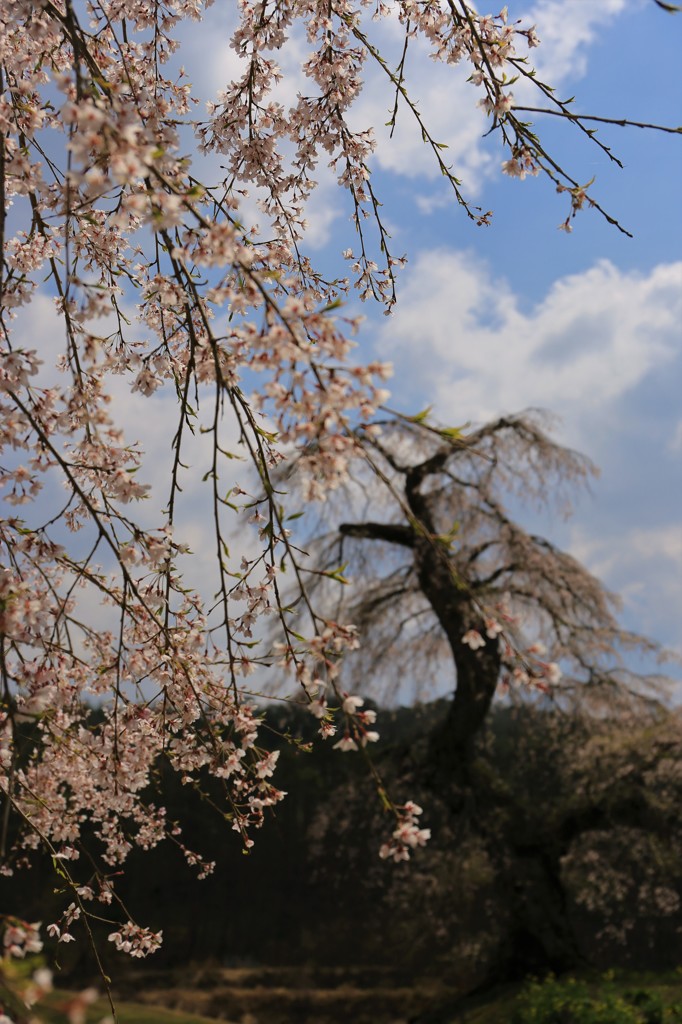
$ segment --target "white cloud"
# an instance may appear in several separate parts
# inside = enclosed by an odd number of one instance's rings
[[[660,560],[669,566],[675,581],[675,588],[679,594],[682,583],[682,525],[673,523],[654,528],[634,528],[616,540],[604,537],[598,538],[588,535],[579,526],[573,529],[571,537],[571,549],[596,575],[606,578],[613,578],[634,565],[640,564],[643,558]]]
[[[607,25],[628,8],[634,6],[632,0],[600,0],[596,3],[589,0],[540,0],[522,15],[525,24],[536,24],[541,46],[530,53],[539,76],[554,86],[583,77],[587,71],[590,47],[606,29]]]
[[[395,390],[401,391],[401,381],[409,381],[412,395],[434,402],[438,415],[449,423],[483,419],[531,406],[547,407],[566,418],[572,438],[589,439],[595,422],[602,420],[610,405],[637,385],[652,370],[673,360],[678,347],[682,305],[682,263],[657,266],[648,274],[622,272],[604,259],[585,272],[559,279],[540,303],[525,313],[507,282],[494,279],[486,264],[467,253],[441,249],[420,255],[409,271],[394,318],[382,330],[379,345],[382,357],[392,359],[396,366]]]
[[[624,598],[624,615],[627,626],[679,648],[682,601],[682,528],[679,524],[679,483],[670,477],[671,457],[664,447],[678,410],[654,388],[665,374],[668,394],[674,393],[673,379],[677,376],[682,394],[682,363],[678,329],[682,318],[682,262],[657,266],[645,273],[624,272],[604,260],[583,272],[558,279],[538,304],[526,309],[505,279],[495,278],[486,264],[469,253],[442,249],[420,255],[408,270],[395,316],[380,330],[380,357],[394,360],[393,405],[412,413],[432,402],[436,418],[449,425],[482,421],[533,406],[548,408],[562,417],[561,440],[585,451],[601,465],[605,474],[596,489],[597,500],[579,508],[580,529],[553,522],[540,526]],[[682,439],[682,424],[675,436]]]
[[[587,533],[584,527],[576,527],[571,532],[569,549],[592,572],[620,595],[623,601],[623,613],[631,628],[644,634],[664,638],[667,644],[682,654],[682,632],[680,620],[682,609],[682,525],[677,521],[652,527],[638,527],[628,530],[619,529],[617,523],[608,534]]]

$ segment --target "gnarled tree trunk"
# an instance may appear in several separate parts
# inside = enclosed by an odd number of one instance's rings
[[[409,470],[406,475],[405,494],[411,515],[411,525],[370,522],[340,525],[341,536],[380,540],[409,548],[412,552],[414,567],[422,593],[428,601],[446,636],[452,653],[456,672],[456,686],[453,701],[444,724],[434,737],[434,756],[439,766],[452,769],[470,760],[474,740],[488,713],[500,674],[501,660],[497,641],[490,642],[473,651],[462,639],[470,629],[484,634],[483,617],[472,596],[466,581],[459,579],[449,553],[449,546],[439,535],[426,497],[421,493],[421,485],[426,476],[438,471],[442,455],[438,455]]]

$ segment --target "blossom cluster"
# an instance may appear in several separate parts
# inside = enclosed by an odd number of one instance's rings
[[[402,807],[396,808],[398,822],[390,840],[382,845],[378,855],[383,859],[388,859],[398,862],[409,860],[412,852],[418,848],[424,846],[431,836],[430,828],[419,828],[419,818],[423,812],[420,806],[411,801],[407,801]]]
[[[124,924],[119,930],[108,935],[109,941],[114,943],[116,949],[128,953],[131,957],[141,958],[146,956],[160,947],[162,939],[162,932],[153,933],[148,929],[140,927],[129,921]]]
[[[39,953],[42,949],[42,941],[40,937],[40,922],[31,924],[14,918],[6,919],[3,937],[3,957],[23,958],[29,955]]]
[[[53,989],[53,972],[46,967],[40,965],[40,960],[18,965],[12,961],[17,958],[33,957],[43,949],[39,934],[40,924],[31,924],[16,918],[6,918],[3,945],[2,970],[0,976],[0,1024],[15,1024],[19,1021],[29,1024],[38,1024],[45,1020],[39,1005]],[[85,1024],[87,1007],[98,999],[99,993],[92,987],[77,993],[70,993],[68,999],[59,1007],[70,1024]],[[113,1019],[107,1015],[99,1024],[106,1024]],[[7,1009],[12,1013],[12,1017],[8,1016]]]
[[[519,629],[519,615],[511,612],[506,595],[490,610],[483,609],[483,618],[480,628],[470,628],[461,636],[461,643],[474,651],[482,649],[489,643],[495,643],[502,657],[503,673],[501,679],[501,690],[507,689],[512,685],[531,687],[548,694],[562,679],[562,670],[556,661],[544,660],[548,650],[540,640],[527,641]]]

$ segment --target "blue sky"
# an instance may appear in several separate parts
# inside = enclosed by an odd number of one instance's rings
[[[571,236],[556,229],[566,214],[566,200],[540,179],[512,180],[499,173],[500,156],[493,139],[482,146],[478,173],[470,141],[452,161],[465,167],[461,177],[483,207],[495,210],[490,228],[475,228],[454,204],[439,205],[447,187],[439,177],[416,172],[409,158],[378,156],[380,184],[397,251],[407,250],[410,262],[401,275],[397,309],[390,321],[369,313],[363,343],[394,363],[393,404],[414,412],[431,402],[439,418],[456,424],[540,405],[563,417],[558,437],[588,453],[603,472],[568,524],[553,520],[545,528],[623,596],[625,623],[679,649],[682,641],[682,348],[682,138],[604,125],[599,134],[626,165],[621,171],[564,124],[545,118],[540,127],[581,183],[595,176],[595,197],[635,235],[630,240],[589,210],[578,216]],[[576,95],[575,111],[676,125],[682,124],[682,92],[677,71],[682,44],[682,17],[667,16],[648,0],[617,0],[596,4],[582,0],[535,4],[531,19],[551,53],[536,50],[548,81],[559,79],[561,96]],[[446,108],[449,93],[425,64],[415,84]],[[526,15],[529,5],[510,2],[510,17]],[[453,119],[476,116],[463,106],[449,112]]]
[[[479,95],[457,68],[440,68],[415,46],[407,68],[408,84],[437,140],[449,143],[447,154],[467,196],[495,214],[490,228],[476,228],[457,206],[403,110],[392,141],[383,128],[393,101],[377,73],[368,68],[366,89],[353,114],[354,126],[376,128],[375,180],[397,256],[406,252],[409,262],[398,278],[398,304],[391,319],[351,296],[348,305],[368,318],[360,335],[360,358],[378,357],[394,362],[391,405],[413,413],[430,404],[440,421],[460,425],[539,405],[562,417],[558,438],[584,451],[602,468],[602,474],[569,523],[556,519],[544,523],[546,530],[624,597],[624,624],[682,649],[682,197],[682,137],[604,126],[599,134],[626,165],[621,171],[566,125],[548,117],[538,123],[545,143],[581,183],[595,177],[594,196],[635,235],[631,240],[588,210],[579,216],[570,235],[558,230],[568,211],[567,200],[542,179],[510,180],[499,171],[503,155],[495,138],[481,139],[489,124],[475,106]],[[509,0],[510,18],[536,24],[542,45],[530,53],[563,98],[576,95],[575,111],[675,125],[682,123],[679,55],[682,50],[682,18],[667,15],[648,0]],[[208,9],[203,23],[186,30],[179,58],[200,97],[211,99],[240,69],[229,42],[237,5],[223,1]],[[310,205],[307,241],[312,257],[332,273],[346,273],[340,251],[355,243],[346,202],[322,165],[319,190]],[[152,409],[119,380],[114,398],[128,424],[144,423],[148,458],[143,474],[164,504],[169,454],[168,408],[173,396],[154,396]],[[199,488],[185,487],[189,497],[183,525],[193,547],[196,575],[210,572],[214,546],[206,546]],[[300,33],[277,56],[286,74],[280,100],[294,99],[309,46]],[[22,321],[27,335],[48,337],[56,325],[50,298],[41,295]],[[391,19],[373,30],[389,52],[400,44]],[[197,480],[204,470],[199,442],[195,459]]]
[[[408,112],[403,110],[404,132],[380,143],[375,159],[378,186],[397,252],[407,251],[410,263],[400,276],[397,308],[389,322],[365,305],[368,322],[360,337],[363,347],[393,361],[392,404],[413,412],[432,402],[436,416],[454,425],[540,405],[562,416],[558,437],[588,453],[601,468],[602,475],[568,524],[554,519],[544,526],[624,598],[623,622],[679,650],[682,643],[682,347],[682,138],[635,129],[604,126],[599,134],[626,165],[622,171],[563,123],[547,118],[538,123],[543,135],[581,183],[595,176],[594,196],[635,235],[629,239],[589,210],[580,215],[570,236],[556,228],[566,215],[566,200],[540,179],[512,180],[499,173],[501,158],[494,138],[483,142],[473,89],[422,58],[413,62],[413,87],[426,120],[432,112],[438,140],[451,142],[451,160],[463,182],[463,191],[495,214],[490,228],[475,228],[450,199],[445,182],[419,153],[419,137],[408,137]],[[674,125],[682,124],[682,92],[678,73],[682,39],[682,17],[669,17],[648,0],[549,0],[535,4],[530,15],[544,44],[536,52],[547,81],[557,83],[562,97],[576,95],[575,111]],[[340,215],[327,225],[324,255],[337,251],[348,227]],[[390,101],[373,88],[368,108],[379,131]],[[511,2],[510,17],[527,15],[530,5]],[[355,123],[362,123],[362,101]]]

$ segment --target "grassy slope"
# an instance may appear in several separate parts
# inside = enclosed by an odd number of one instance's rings
[[[117,1002],[116,1009],[119,1024],[215,1024],[214,1020],[202,1016],[129,1002]],[[68,1018],[59,1009],[73,997],[72,993],[56,990],[45,1000],[45,1011],[41,1003],[41,1010],[51,1024],[64,1024]],[[112,1016],[108,1002],[105,998],[101,998],[87,1010],[87,1024],[98,1024],[102,1019]]]

